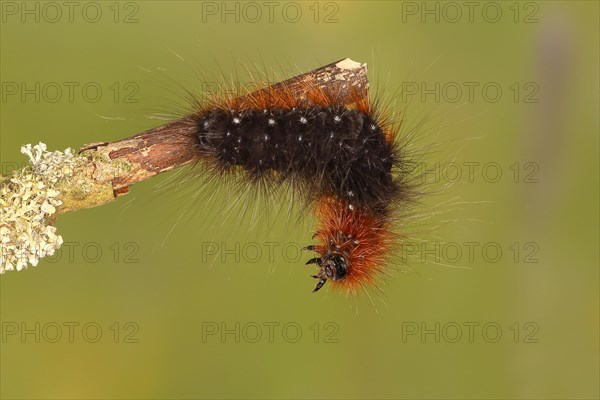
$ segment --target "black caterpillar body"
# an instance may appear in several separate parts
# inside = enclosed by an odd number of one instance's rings
[[[352,207],[365,207],[377,212],[385,212],[388,206],[403,188],[402,184],[394,179],[394,167],[398,165],[400,158],[394,145],[389,143],[384,132],[372,116],[361,111],[340,106],[316,106],[309,109],[294,108],[290,109],[277,108],[258,110],[234,110],[214,109],[196,116],[197,138],[203,153],[213,159],[221,170],[226,171],[241,168],[254,180],[260,180],[277,174],[282,180],[299,179],[314,193],[314,197],[333,196],[348,203]]]

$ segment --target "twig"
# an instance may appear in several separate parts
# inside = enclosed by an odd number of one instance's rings
[[[44,144],[24,146],[21,151],[29,156],[32,166],[13,172],[12,176],[0,176],[0,273],[9,270],[25,268],[29,264],[35,265],[42,257],[53,254],[63,242],[53,225],[57,215],[71,211],[93,207],[107,203],[128,192],[131,185],[156,175],[185,165],[198,159],[197,140],[194,136],[196,129],[193,118],[188,116],[119,141],[95,143],[85,146],[76,154],[70,149],[60,152],[47,152]],[[305,87],[320,87],[329,92],[335,92],[340,100],[347,99],[348,104],[356,92],[366,92],[368,85],[366,65],[357,63],[349,59],[344,59],[259,90],[276,90],[282,86],[299,98],[305,97]]]
[[[182,166],[196,160],[195,141],[193,134],[195,130],[194,122],[188,116],[174,122],[154,128],[126,139],[110,143],[97,143],[85,146],[80,152],[95,166],[90,177],[91,183],[95,185],[111,185],[115,197],[128,193],[131,185],[163,172]],[[273,85],[261,90],[272,90],[284,84],[288,90],[297,92],[298,96],[302,96],[302,89],[308,84],[339,92],[342,98],[350,98],[353,90],[366,89],[368,85],[366,65],[357,63],[349,59],[344,59]],[[108,196],[87,201],[79,201],[75,207],[71,206],[58,210],[63,212],[81,208],[91,207],[113,200]],[[115,169],[120,172],[114,176]],[[104,190],[96,192],[104,193]]]

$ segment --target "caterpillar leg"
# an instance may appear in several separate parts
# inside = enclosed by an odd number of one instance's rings
[[[337,281],[343,279],[346,275],[348,270],[347,261],[347,257],[340,254],[330,253],[328,255],[320,257],[316,257],[308,260],[304,265],[316,264],[319,268],[318,274],[312,276],[312,277],[319,280],[312,292],[316,292],[321,289],[328,280]],[[313,251],[318,252],[317,247],[315,246],[308,246],[306,247]]]
[[[316,275],[314,275],[311,277],[318,279],[320,279],[313,290],[313,293],[316,292],[321,289],[326,282],[326,279],[322,278],[320,278]]]
[[[322,259],[320,257],[316,257],[309,260],[305,263],[305,265],[314,264],[316,264],[320,266],[322,262]]]

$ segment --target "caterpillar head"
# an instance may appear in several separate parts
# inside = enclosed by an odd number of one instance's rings
[[[308,261],[306,264],[316,264],[319,266],[319,270],[317,274],[312,276],[314,278],[319,280],[314,289],[313,292],[315,292],[322,288],[325,283],[329,280],[334,281],[338,281],[344,279],[348,273],[349,261],[347,257],[342,254],[332,253],[329,256],[314,258]],[[307,249],[313,249],[311,245]]]

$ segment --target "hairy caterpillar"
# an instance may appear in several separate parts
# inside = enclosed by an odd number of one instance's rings
[[[304,248],[318,253],[305,264],[318,266],[318,272],[312,276],[318,280],[313,291],[317,291],[329,280],[334,287],[354,292],[359,288],[376,282],[385,271],[385,266],[398,236],[391,228],[399,210],[412,199],[414,191],[410,178],[410,161],[405,152],[405,142],[397,136],[399,125],[392,123],[389,113],[363,89],[353,90],[350,102],[336,91],[309,84],[304,85],[300,94],[283,83],[256,91],[246,91],[241,95],[214,96],[207,101],[196,101],[193,117],[195,146],[200,159],[204,160],[210,174],[218,177],[231,174],[242,174],[244,181],[266,188],[287,183],[301,197],[305,205],[317,214],[318,225],[314,238],[317,242]]]

